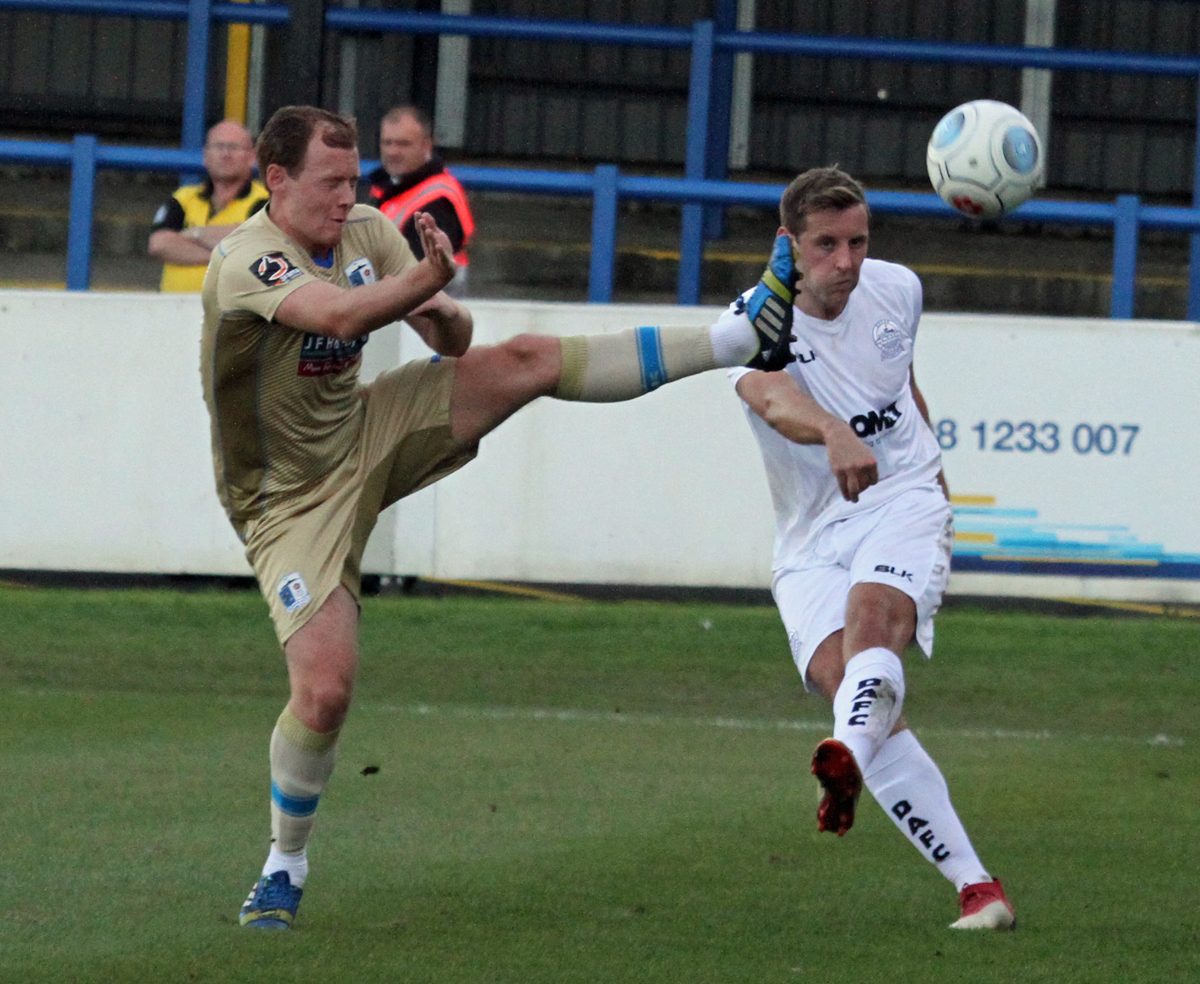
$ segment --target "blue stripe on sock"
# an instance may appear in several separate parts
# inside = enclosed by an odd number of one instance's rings
[[[668,381],[663,359],[659,328],[652,326],[641,326],[636,329],[636,338],[641,369],[643,392],[650,392]]]
[[[280,810],[291,816],[300,817],[310,816],[316,811],[319,800],[319,795],[310,797],[293,797],[282,792],[273,780],[271,786],[271,794],[272,800]]]

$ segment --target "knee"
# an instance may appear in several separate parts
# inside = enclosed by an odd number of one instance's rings
[[[293,694],[294,714],[311,730],[322,734],[339,729],[344,722],[349,710],[351,699],[351,691],[349,687],[325,686],[316,686]]]
[[[319,733],[326,733],[340,728],[348,713],[353,695],[353,681],[349,676],[334,671],[307,676],[300,680],[293,680],[291,699],[293,712],[305,726]]]
[[[502,343],[499,348],[508,364],[508,377],[520,376],[530,381],[540,390],[551,389],[557,380],[561,361],[559,341],[555,338],[525,333],[518,335]]]
[[[860,583],[852,589],[848,605],[846,634],[847,658],[863,649],[879,646],[890,649],[898,654],[902,653],[912,639],[916,628],[916,605],[910,597],[897,589],[873,583]]]

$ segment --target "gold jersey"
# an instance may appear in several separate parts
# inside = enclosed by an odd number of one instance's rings
[[[359,371],[366,335],[352,341],[341,341],[274,322],[274,314],[287,295],[316,279],[348,289],[403,272],[417,262],[403,237],[385,215],[366,205],[355,205],[326,267],[302,250],[271,221],[268,208],[259,211],[219,244],[209,265],[202,291],[204,317],[201,348],[202,387],[210,418],[214,468],[219,499],[240,533],[245,522],[262,514],[274,502],[315,487],[357,447],[363,419]]]

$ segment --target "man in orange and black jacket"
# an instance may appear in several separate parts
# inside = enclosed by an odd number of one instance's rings
[[[467,247],[474,233],[475,225],[466,194],[460,183],[446,168],[444,160],[434,149],[431,120],[416,106],[399,106],[389,111],[382,119],[380,131],[380,166],[365,177],[361,200],[377,207],[394,222],[408,241],[418,259],[422,258],[421,244],[412,219],[417,210],[429,213],[450,239],[458,271],[447,292],[461,296],[465,290],[468,262]]]

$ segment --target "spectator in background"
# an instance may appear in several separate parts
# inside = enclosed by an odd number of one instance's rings
[[[446,169],[444,161],[434,148],[431,122],[427,114],[413,105],[394,107],[382,118],[380,130],[380,166],[367,176],[364,201],[381,209],[401,231],[418,260],[423,258],[421,240],[414,222],[416,211],[428,212],[450,240],[456,265],[456,276],[446,292],[460,297],[465,291],[468,262],[467,248],[474,231],[474,223],[465,191],[455,177]]]
[[[203,158],[207,177],[203,183],[181,186],[156,212],[148,244],[149,255],[165,263],[159,289],[172,292],[200,292],[212,250],[220,240],[265,204],[269,194],[266,187],[252,175],[255,162],[253,141],[247,129],[237,121],[225,120],[211,127],[207,135]]]

